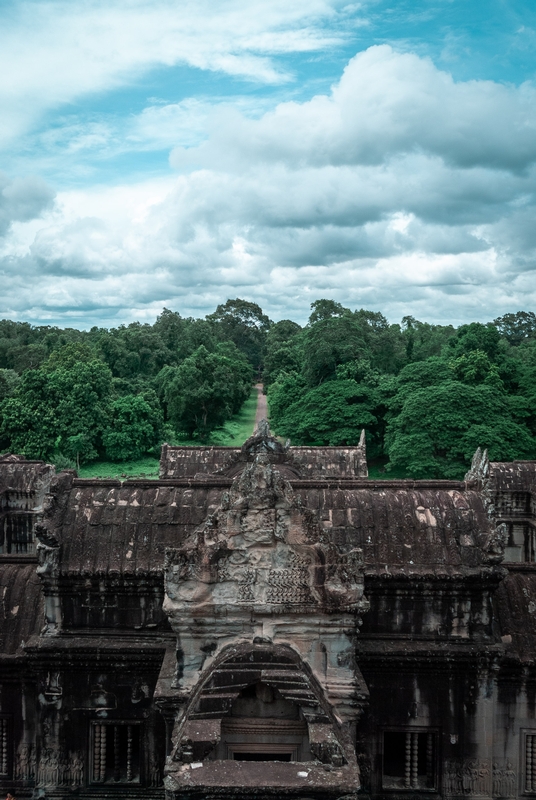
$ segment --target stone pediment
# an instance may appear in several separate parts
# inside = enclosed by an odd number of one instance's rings
[[[288,447],[282,445],[280,441],[271,434],[267,420],[261,420],[258,425],[252,436],[245,441],[241,448],[242,455],[251,459],[262,452],[271,455],[282,455],[286,454]]]
[[[328,541],[312,513],[301,506],[290,485],[271,463],[268,453],[260,452],[234,481],[229,492],[224,494],[220,506],[180,549],[167,551],[166,570],[167,611],[176,614],[203,607],[205,613],[225,613],[229,606],[250,608],[258,612],[278,613],[293,611],[357,611],[363,606],[363,577],[361,551],[355,550],[345,553]]]

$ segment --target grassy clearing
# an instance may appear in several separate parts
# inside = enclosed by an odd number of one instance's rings
[[[109,478],[122,479],[138,477],[154,479],[158,477],[159,465],[159,459],[155,457],[147,455],[139,459],[121,462],[96,461],[80,467],[78,473],[81,478]]]
[[[208,441],[203,443],[196,439],[192,440],[178,437],[170,441],[170,444],[181,446],[197,446],[207,444],[217,446],[229,446],[240,447],[243,443],[253,432],[257,405],[257,390],[253,387],[250,395],[237,415],[213,432]],[[80,467],[78,475],[82,478],[114,478],[118,479],[135,478],[145,478],[154,479],[158,478],[159,464],[158,458],[147,455],[139,459],[126,462],[115,462],[97,461]]]

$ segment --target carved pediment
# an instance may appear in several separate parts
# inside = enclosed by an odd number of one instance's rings
[[[168,551],[166,565],[166,593],[175,608],[182,606],[191,611],[194,606],[214,607],[214,614],[231,606],[251,607],[258,611],[280,612],[294,610],[356,610],[361,607],[363,587],[361,551],[342,552],[327,540],[312,513],[300,505],[290,486],[271,463],[267,454],[261,452],[235,480],[229,492],[224,495],[220,506],[180,549]]]

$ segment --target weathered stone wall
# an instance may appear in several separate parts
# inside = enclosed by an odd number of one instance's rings
[[[181,770],[182,794],[170,783],[169,792],[182,799],[272,797],[277,783],[289,797],[322,800],[347,795],[358,764],[362,793],[379,800],[425,797],[523,798],[536,793],[536,551],[533,546],[536,462],[490,463],[481,452],[464,482],[366,480],[356,448],[288,448],[261,431],[243,449],[185,449],[175,455],[183,473],[157,481],[88,481],[18,457],[0,458],[0,522],[27,515],[37,551],[0,553],[0,788],[21,798],[110,797],[162,798],[165,750],[173,760],[170,777]],[[250,707],[258,710],[299,714],[276,727],[280,742],[297,743],[307,764],[233,761],[221,741],[236,745],[245,730],[266,743],[266,723],[244,723],[237,710]],[[289,479],[289,488],[267,500],[265,485],[232,495],[242,473],[262,453],[273,470]],[[311,602],[324,586],[340,600],[355,579],[371,610]],[[185,564],[169,553],[199,553],[190,584],[172,575]],[[173,583],[198,593],[194,604],[173,607]],[[296,564],[271,563],[262,577],[260,561],[294,552]],[[168,576],[171,628],[164,610],[164,571]],[[316,531],[317,540],[298,543],[298,531]],[[189,657],[192,669],[188,686],[182,681]],[[357,755],[350,772],[344,764],[352,750]],[[210,780],[204,762],[216,754]],[[362,560],[346,560],[352,550],[362,550]],[[189,727],[179,728],[188,707]],[[256,592],[268,598],[261,609]],[[239,543],[245,531],[252,541]]]

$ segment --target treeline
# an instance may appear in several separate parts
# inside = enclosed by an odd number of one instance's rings
[[[536,316],[531,312],[510,313],[486,324],[472,323],[458,327],[433,325],[406,316],[400,324],[390,324],[382,314],[362,309],[353,311],[331,300],[316,300],[306,327],[287,320],[273,323],[257,304],[237,299],[228,301],[203,319],[185,318],[166,308],[153,325],[136,323],[112,329],[95,328],[85,331],[0,321],[0,450],[9,450],[60,464],[103,458],[119,461],[137,457],[178,436],[205,442],[212,431],[236,413],[249,394],[253,378],[262,378],[267,389],[272,430],[296,444],[333,445],[357,443],[361,429],[366,428],[369,460],[388,472],[419,478],[462,478],[477,447],[488,447],[491,459],[536,458]]]
[[[264,373],[273,428],[281,435],[291,437],[294,444],[338,445],[357,442],[361,428],[366,428],[368,456],[392,472],[416,478],[461,478],[466,471],[477,446],[488,448],[491,460],[536,459],[536,316],[531,312],[510,313],[486,324],[472,323],[458,327],[434,325],[405,316],[401,325],[389,323],[381,313],[362,310],[353,311],[328,299],[314,302],[308,324],[302,329],[290,320],[274,324],[267,333]]]
[[[258,306],[238,300],[229,301],[204,319],[183,318],[177,313],[165,309],[153,325],[136,323],[109,330],[95,327],[89,331],[32,325],[6,320],[0,321],[0,452],[8,450],[34,458],[50,460],[61,466],[105,458],[116,461],[137,458],[176,436],[205,441],[212,431],[236,413],[250,393],[253,377],[260,370],[265,330],[271,323]]]

